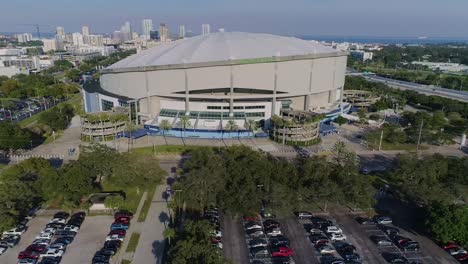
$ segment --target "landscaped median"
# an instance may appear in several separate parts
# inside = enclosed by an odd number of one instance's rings
[[[184,154],[197,149],[204,148],[208,148],[205,146],[192,146],[172,145],[159,145],[154,147],[150,146],[152,147],[147,147],[137,148],[133,149],[132,152],[140,154],[148,155],[169,154],[179,155]],[[213,149],[218,149],[218,147],[213,147]]]
[[[126,252],[135,252],[139,242],[140,237],[140,233],[132,233],[128,244],[126,250]]]
[[[157,187],[150,187],[149,189],[148,187],[148,192],[140,213],[138,217],[138,222],[145,222],[147,216],[149,211],[156,188]]]

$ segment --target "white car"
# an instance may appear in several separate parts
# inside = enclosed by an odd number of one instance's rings
[[[60,223],[64,224],[66,223],[66,219],[60,218],[54,218],[48,223]]]
[[[265,233],[269,236],[277,236],[282,235],[282,233],[280,229],[273,229],[268,231]]]
[[[213,230],[209,233],[212,235],[216,237],[222,237],[222,231],[220,230]]]
[[[307,218],[311,218],[313,217],[312,213],[303,211],[299,212],[298,213],[298,218],[303,219]]]
[[[115,234],[107,236],[105,241],[109,241],[118,240],[122,241],[124,240],[124,236],[118,235],[119,234]]]
[[[213,244],[214,245],[220,249],[224,248],[223,247],[223,244],[221,242],[218,242]]]
[[[4,246],[0,246],[0,256],[9,248],[5,246]]]
[[[321,234],[322,232],[322,230],[315,228],[311,228],[313,229],[310,229],[309,233],[312,234]]]
[[[256,229],[261,229],[262,227],[263,226],[259,223],[253,222],[249,223],[248,222],[245,226],[246,231],[247,230]]]
[[[461,248],[460,248],[456,247],[458,248],[453,248],[448,250],[448,251],[451,255],[466,254],[467,252],[467,251]]]
[[[342,229],[336,226],[328,226],[326,232],[328,233],[332,233],[339,234],[343,233]]]
[[[20,227],[16,227],[18,228],[14,228],[3,232],[2,234],[5,235],[21,235],[25,232],[25,228],[23,227],[24,228]]]
[[[331,254],[335,253],[335,252],[334,248],[328,245],[325,245],[319,248],[319,252],[322,254]]]
[[[343,241],[347,239],[345,235],[343,234],[335,233],[331,233],[330,239],[333,241]]]
[[[22,259],[18,260],[17,264],[36,264],[37,262],[37,260],[36,259],[24,258],[26,259]]]
[[[52,239],[38,239],[34,240],[32,244],[46,245],[46,246],[50,244],[51,240]]]
[[[46,250],[46,252],[40,254],[41,257],[59,257],[63,256],[64,252],[63,250],[55,249],[50,249]]]
[[[384,225],[388,225],[392,224],[392,219],[390,217],[382,216],[376,216],[378,217],[374,217],[374,221],[379,224]]]
[[[46,232],[41,232],[40,234],[36,236],[36,239],[49,239],[49,240],[53,238],[54,234]]]
[[[74,232],[77,233],[79,229],[79,227],[72,225],[66,225],[63,230],[68,231]]]
[[[66,244],[62,243],[55,243],[51,244],[48,248],[50,249],[63,250],[65,251],[67,246]]]

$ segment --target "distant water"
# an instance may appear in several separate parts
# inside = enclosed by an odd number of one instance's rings
[[[371,43],[388,44],[433,44],[456,43],[468,43],[468,38],[457,38],[435,37],[373,37],[351,36],[307,36],[305,35],[296,37],[306,40],[314,40],[330,42],[345,42],[364,43],[373,44]]]

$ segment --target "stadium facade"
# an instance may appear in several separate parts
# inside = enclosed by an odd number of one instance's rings
[[[262,122],[266,128],[272,115],[281,115],[281,109],[290,109],[323,113],[336,112],[341,106],[347,59],[347,53],[316,43],[295,38],[271,35],[236,32],[219,32],[165,43],[122,60],[102,70],[99,83],[94,83],[91,89],[85,89],[85,106],[87,111],[103,111],[113,107],[133,105],[135,121],[158,133],[161,121],[167,119],[171,125],[172,130],[188,129],[192,132],[205,132],[222,131],[234,121],[238,130],[247,130],[248,119]],[[185,116],[189,119],[190,128],[184,127],[180,119]]]

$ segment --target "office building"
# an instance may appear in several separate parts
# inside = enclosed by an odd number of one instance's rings
[[[104,45],[103,36],[101,35],[85,35],[84,37],[83,35],[84,44],[86,44],[96,46],[102,46]]]
[[[166,25],[167,24],[161,23],[159,28],[160,40],[161,42],[165,42],[169,40],[169,31]]]
[[[352,50],[351,52],[350,50],[350,55],[354,58],[360,60],[364,62],[365,61],[374,59],[373,58],[373,54],[372,52],[368,52],[360,50]]]
[[[179,28],[179,38],[185,38],[186,34],[186,32],[185,25],[180,25]]]
[[[189,118],[191,123],[190,132],[199,137],[221,137],[220,131],[225,130],[228,122],[234,121],[239,129],[245,129],[249,120],[259,121],[268,126],[272,116],[281,114],[283,110],[289,110],[313,112],[317,111],[340,112],[346,67],[347,53],[315,43],[295,38],[263,34],[236,32],[218,32],[164,43],[126,58],[101,71],[99,93],[127,103],[131,101],[132,105],[138,109],[136,122],[143,122],[150,133],[163,133],[159,126],[163,120],[169,120],[174,131],[182,129],[181,118],[185,116]],[[92,100],[99,100],[99,95]]]
[[[153,40],[160,40],[159,31],[154,31],[154,30],[150,32],[150,39]]]
[[[63,50],[63,42],[55,38],[53,39],[44,39],[40,40],[43,42],[43,51],[45,52],[52,51]]]
[[[64,27],[58,26],[60,27],[56,27],[56,35],[65,37],[65,32]]]
[[[150,38],[150,32],[154,30],[153,25],[153,21],[150,19],[144,19],[142,22],[142,28],[143,38],[147,40],[151,39]]]
[[[16,37],[17,38],[19,43],[23,43],[27,42],[32,41],[32,34],[30,33],[25,33],[21,34],[17,34]]]
[[[83,36],[87,36],[90,35],[89,27],[87,26],[83,26],[82,29],[82,34]]]
[[[202,35],[205,35],[210,34],[211,30],[210,29],[210,24],[203,24],[202,27]]]
[[[121,27],[120,34],[121,32],[121,37],[123,41],[127,41],[132,39],[132,30],[130,22],[126,21]]]

